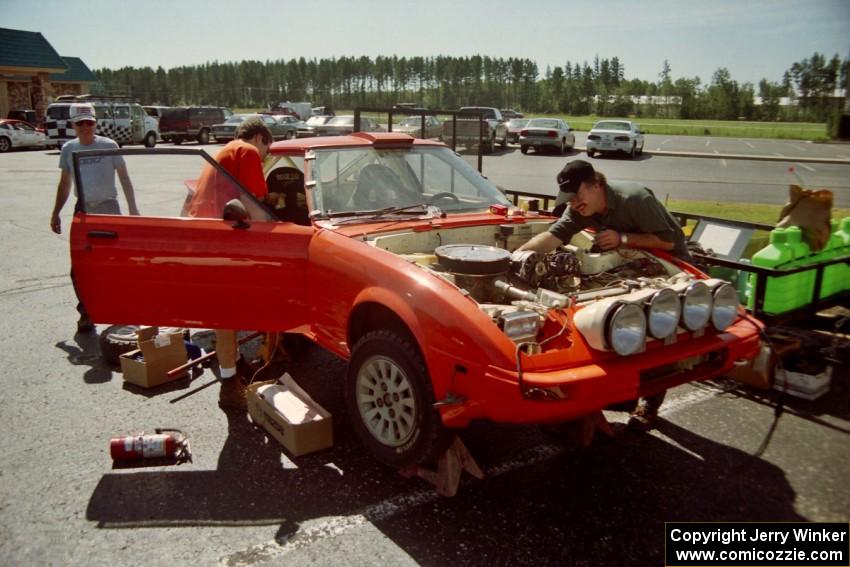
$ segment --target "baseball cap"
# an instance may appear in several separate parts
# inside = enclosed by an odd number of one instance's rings
[[[96,121],[96,114],[93,105],[86,103],[76,103],[71,105],[69,114],[72,123],[77,123],[83,121]]]
[[[562,192],[565,201],[570,200],[578,191],[582,183],[593,179],[595,172],[593,166],[585,160],[574,160],[567,163],[564,167],[558,174],[556,178],[561,194]],[[562,195],[558,195],[559,199],[563,196]]]

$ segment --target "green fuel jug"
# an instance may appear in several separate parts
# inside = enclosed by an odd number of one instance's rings
[[[813,298],[813,290],[815,278],[815,274],[814,270],[808,270],[789,277],[793,280],[795,291],[792,302],[793,308],[799,308],[812,302]],[[810,247],[802,240],[802,230],[796,226],[791,226],[785,230],[788,241],[788,245],[792,252],[793,259],[789,266],[791,268],[795,268],[806,265],[810,260]]]
[[[844,217],[839,223],[838,235],[843,241],[844,244],[841,256],[850,257],[850,217]],[[846,263],[840,266],[843,268],[843,273],[840,278],[843,282],[842,291],[850,290],[850,264]]]
[[[754,254],[751,259],[751,263],[755,266],[770,268],[777,268],[781,266],[787,266],[793,259],[792,251],[787,244],[787,235],[784,229],[778,228],[771,231],[768,245]],[[795,294],[795,285],[792,277],[779,277],[769,276],[767,282],[764,297],[763,311],[767,313],[776,314],[793,309],[793,298]],[[747,307],[753,309],[755,304],[755,297],[757,288],[756,281],[756,274],[751,274],[751,291]]]
[[[845,274],[845,264],[834,264],[823,269],[823,279],[819,298],[825,298],[840,292],[844,289],[846,282],[842,278]],[[831,232],[830,237],[820,256],[822,260],[831,260],[839,257],[843,255],[844,242],[842,238],[838,233],[839,229],[839,222],[834,218],[831,222]]]

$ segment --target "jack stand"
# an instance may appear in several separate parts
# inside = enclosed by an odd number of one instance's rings
[[[595,433],[597,429],[601,431],[610,437],[615,436],[610,424],[604,416],[603,411],[598,411],[573,422],[574,426],[570,432],[574,440],[582,447],[590,447]]]
[[[456,495],[459,486],[461,474],[463,469],[478,479],[484,479],[484,474],[459,437],[455,436],[454,440],[445,452],[439,456],[437,471],[433,471],[418,465],[403,468],[399,471],[402,476],[409,478],[416,476],[434,485],[438,494],[450,497]]]

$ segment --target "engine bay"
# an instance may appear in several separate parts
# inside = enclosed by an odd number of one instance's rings
[[[720,280],[700,280],[671,263],[648,252],[635,249],[595,250],[593,233],[582,231],[570,243],[544,255],[529,251],[516,252],[516,248],[550,227],[547,221],[375,235],[366,239],[369,244],[396,254],[454,285],[460,292],[469,297],[517,344],[538,344],[546,340],[540,332],[552,312],[563,316],[568,306],[575,307],[575,325],[594,348],[628,354],[641,351],[644,340],[654,338],[674,340],[678,331],[701,332],[709,323],[714,309],[724,310],[723,321],[734,319],[738,301],[730,298],[730,289],[723,289],[723,301],[714,306],[713,298],[720,286],[732,287]],[[617,329],[633,327],[641,332],[625,331],[626,341],[610,337],[611,317],[622,319]],[[633,345],[622,347],[633,336],[643,337]]]

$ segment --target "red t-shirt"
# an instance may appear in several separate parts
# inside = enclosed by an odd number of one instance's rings
[[[240,139],[235,139],[224,146],[215,157],[216,161],[251,193],[261,200],[268,192],[262,168],[262,160],[258,148]],[[239,197],[239,188],[229,179],[211,166],[207,165],[202,172],[197,184],[197,188],[189,206],[188,215],[195,217],[221,218],[225,204],[232,199]]]

